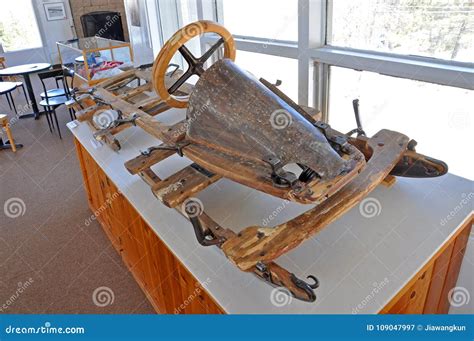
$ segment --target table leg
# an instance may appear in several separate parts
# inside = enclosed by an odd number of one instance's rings
[[[34,117],[35,119],[39,119],[39,112],[34,93],[31,81],[30,76],[29,74],[24,74],[23,76],[28,94],[29,100],[30,103],[28,103],[30,107],[31,107],[33,111],[32,113],[20,115],[19,118],[25,118]]]

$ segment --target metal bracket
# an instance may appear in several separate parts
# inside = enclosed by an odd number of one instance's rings
[[[200,221],[199,216],[190,215],[188,216],[193,226],[197,241],[198,241],[200,245],[205,246],[220,245],[225,242],[225,238],[218,238],[209,230],[204,230]]]
[[[289,273],[289,277],[292,283],[298,288],[304,291],[307,296],[304,300],[309,302],[313,302],[316,300],[316,296],[313,290],[319,287],[319,281],[315,276],[311,275],[306,277],[314,282],[311,284],[297,277],[293,273]],[[266,264],[262,262],[258,262],[255,266],[259,273],[260,277],[273,286],[287,288],[287,294],[289,294],[296,297],[294,292],[288,289],[281,280],[275,280],[272,275]]]
[[[196,169],[195,170],[209,178],[213,177],[215,174],[211,172],[199,165],[195,163],[194,163],[189,166],[194,169]]]
[[[315,289],[319,287],[319,283],[318,279],[314,276],[310,275],[306,277],[313,280],[313,284],[310,284],[298,278],[293,274],[291,274],[291,281],[299,288],[305,291],[308,295],[309,300],[312,302],[316,300],[316,296],[314,293],[313,289]]]
[[[337,151],[345,151],[348,141],[348,137],[339,133],[331,128],[329,124],[319,121],[316,122],[312,124],[322,131],[326,138]]]
[[[141,151],[141,155],[142,155],[147,157],[151,155],[153,151],[158,150],[168,150],[175,151],[179,156],[183,157],[183,148],[189,145],[191,143],[187,142],[183,142],[185,143],[179,143],[175,145],[162,145],[154,146],[150,147],[143,151]]]
[[[283,165],[280,159],[275,156],[268,156],[263,159],[263,161],[271,165],[272,171],[271,178],[275,187],[287,188],[290,187],[292,188],[296,186],[298,181],[298,177],[294,173],[283,170]]]

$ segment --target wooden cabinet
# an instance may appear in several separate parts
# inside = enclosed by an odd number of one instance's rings
[[[186,313],[201,314],[205,313],[222,314],[223,310],[180,262],[142,218],[76,139],[77,152],[82,171],[90,208],[108,236],[117,251],[158,313],[182,314]],[[455,286],[472,224],[472,217],[464,225],[434,256],[404,288],[382,309],[380,313],[400,314],[447,313],[449,309],[448,293]]]
[[[455,287],[471,229],[473,221],[472,216],[458,231],[435,255],[401,291],[382,309],[381,313],[396,314],[447,314],[450,306],[448,296],[451,289]]]
[[[89,204],[94,218],[98,220],[117,251],[157,312],[172,314],[220,314],[224,313],[221,307],[216,303],[199,283],[186,269],[148,225],[144,221],[133,207],[125,198],[83,147],[76,139],[76,148],[81,167]]]

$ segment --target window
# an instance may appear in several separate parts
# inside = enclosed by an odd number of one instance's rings
[[[0,15],[0,42],[6,52],[24,49],[28,49],[41,47],[42,43],[31,0],[18,0],[14,1],[2,1]]]
[[[179,0],[178,13],[161,13],[162,25],[177,19],[183,23],[194,18],[218,21],[234,35],[237,49],[236,61],[239,66],[273,83],[278,79],[282,80],[281,90],[300,104],[316,106],[336,129],[345,132],[355,127],[351,99],[360,98],[362,119],[369,136],[382,128],[400,131],[419,142],[419,151],[448,162],[451,172],[468,177],[469,166],[464,158],[453,156],[452,150],[469,144],[467,127],[472,127],[472,119],[474,76],[474,4],[472,0],[456,1],[444,0],[201,0]],[[218,38],[204,35],[197,48],[213,44]]]
[[[242,68],[252,73],[257,79],[264,78],[272,84],[281,79],[282,83],[278,88],[295,101],[298,99],[298,69],[297,60],[286,58],[248,52],[240,50],[236,52],[236,64]]]
[[[349,69],[330,67],[330,83],[329,122],[335,129],[345,133],[356,127],[352,106],[352,100],[356,98],[360,100],[361,121],[367,134],[371,136],[381,129],[388,129],[401,132],[419,143],[416,151],[443,160],[448,164],[450,172],[464,177],[473,179],[471,160],[465,153],[454,152],[454,149],[467,150],[472,143],[471,135],[473,120],[474,96],[473,92],[469,90],[386,76],[370,72],[361,72]]]
[[[223,23],[230,32],[235,35],[263,38],[270,40],[298,41],[298,2],[294,0],[229,0],[222,0],[223,14]]]
[[[332,8],[332,33],[328,38],[331,45],[404,54],[420,55],[458,61],[474,62],[474,1],[444,1],[422,0],[417,1],[395,0],[390,1],[368,0],[330,1]]]

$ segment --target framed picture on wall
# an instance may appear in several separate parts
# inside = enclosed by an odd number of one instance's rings
[[[64,2],[54,2],[52,3],[45,3],[44,6],[46,14],[47,20],[50,21],[59,20],[63,20],[67,18],[65,9]]]

